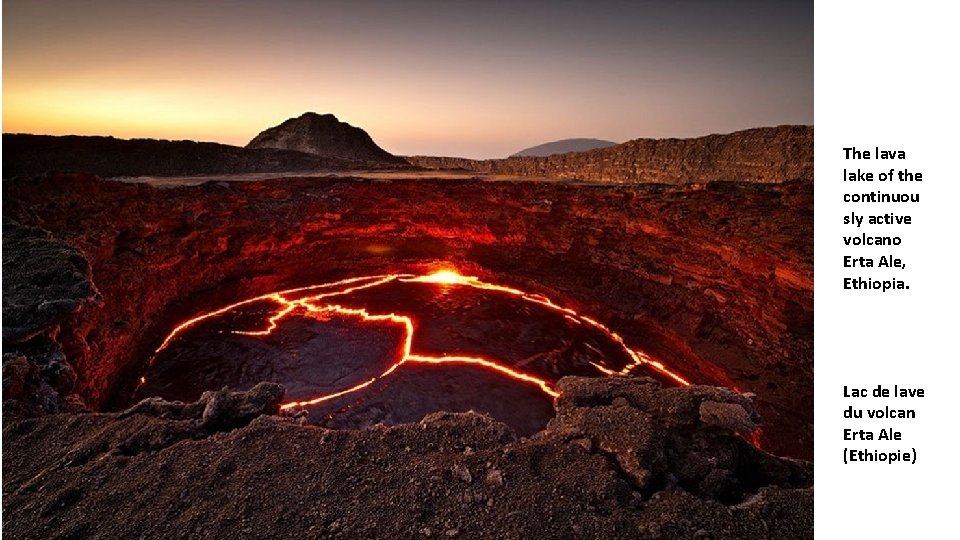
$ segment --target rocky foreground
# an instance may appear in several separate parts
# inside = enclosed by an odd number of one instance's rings
[[[808,463],[775,458],[755,449],[733,432],[751,427],[757,416],[749,400],[725,390],[709,387],[663,389],[648,379],[562,379],[556,417],[546,430],[529,439],[519,439],[503,425],[478,414],[434,414],[415,424],[347,432],[300,425],[296,419],[275,416],[283,389],[265,383],[246,393],[210,392],[194,405],[149,400],[121,413],[61,415],[4,423],[4,534],[19,538],[224,538],[378,538],[812,538],[812,468]]]

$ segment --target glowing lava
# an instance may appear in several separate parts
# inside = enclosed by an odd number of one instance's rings
[[[428,283],[445,284],[449,285],[456,284],[466,284],[475,279],[473,278],[463,276],[452,270],[442,270],[428,275],[420,276],[410,279],[410,281],[414,281]]]
[[[352,387],[302,400],[284,403],[281,409],[309,406],[353,393],[389,376],[406,363],[416,363],[440,365],[469,365],[479,367],[526,384],[534,385],[545,394],[555,398],[560,395],[549,381],[506,365],[496,359],[455,354],[429,355],[412,350],[417,326],[415,320],[409,316],[392,313],[370,313],[366,309],[346,307],[328,300],[394,282],[403,282],[433,284],[446,289],[469,287],[513,296],[557,312],[573,323],[589,326],[601,332],[622,348],[632,362],[619,370],[612,369],[599,362],[589,362],[599,373],[609,376],[626,376],[638,366],[647,366],[682,385],[690,385],[688,381],[645,353],[628,347],[621,336],[603,324],[574,310],[557,305],[547,297],[506,286],[485,282],[476,277],[464,276],[453,270],[442,270],[429,274],[388,274],[351,278],[333,282],[270,293],[200,314],[176,326],[156,350],[151,362],[183,332],[203,321],[224,315],[239,307],[266,301],[277,304],[277,310],[267,317],[262,328],[254,330],[233,330],[232,333],[250,336],[265,336],[271,334],[287,316],[305,316],[321,319],[334,315],[356,318],[366,323],[392,324],[401,326],[404,331],[402,351],[399,357],[383,372]]]

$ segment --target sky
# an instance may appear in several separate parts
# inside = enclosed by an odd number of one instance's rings
[[[380,146],[397,155],[441,155],[480,158],[503,157],[530,146],[563,138],[592,137],[621,142],[642,137],[690,137],[760,126],[813,123],[813,5],[807,1],[666,0],[662,1],[439,1],[177,0],[3,0],[3,131],[204,140],[243,145],[264,129],[307,111],[335,114],[339,119],[366,130]]]

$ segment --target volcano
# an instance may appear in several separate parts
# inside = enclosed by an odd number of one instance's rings
[[[107,527],[111,536],[134,536],[160,514],[186,529],[301,538],[312,535],[405,536],[410,530],[460,530],[475,536],[594,537],[663,531],[691,537],[705,529],[733,537],[812,528],[812,430],[812,181],[777,145],[763,149],[759,131],[742,157],[733,150],[739,138],[678,144],[687,155],[670,170],[709,168],[705,181],[665,184],[431,178],[424,172],[316,174],[253,180],[223,174],[192,186],[175,178],[116,181],[80,174],[58,174],[4,181],[4,506],[21,536],[76,536]],[[763,181],[711,181],[714,174],[734,179],[749,169]],[[534,506],[541,520],[516,518]],[[768,181],[779,170],[801,175]],[[483,529],[472,528],[479,511]]]

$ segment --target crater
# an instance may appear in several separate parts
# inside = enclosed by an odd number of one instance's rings
[[[530,435],[544,427],[552,416],[557,381],[564,376],[606,377],[647,375],[660,378],[668,384],[689,385],[685,379],[642,351],[628,346],[621,336],[597,320],[554,302],[549,297],[459,274],[456,270],[445,269],[426,274],[390,274],[355,277],[257,296],[193,316],[173,328],[150,359],[134,393],[132,402],[155,396],[170,400],[195,401],[206,391],[227,387],[246,391],[262,381],[282,383],[289,399],[280,409],[304,413],[311,423],[333,428],[364,428],[376,423],[393,424],[418,421],[432,412],[483,412],[503,422],[522,435]]]
[[[53,341],[74,372],[55,385],[62,401],[101,411],[119,410],[146,396],[193,401],[206,389],[246,389],[264,380],[286,386],[285,408],[323,426],[351,428],[416,421],[430,412],[476,410],[488,413],[526,435],[538,431],[552,417],[557,383],[562,376],[657,378],[666,385],[709,384],[751,394],[763,419],[761,447],[778,455],[812,457],[812,184],[804,180],[774,184],[715,183],[690,186],[603,186],[551,182],[358,178],[289,178],[248,182],[217,182],[161,189],[76,175],[4,183],[4,217],[42,229],[84,255],[98,301],[56,316],[46,331],[4,338],[10,352],[44,349],[38,341]]]

